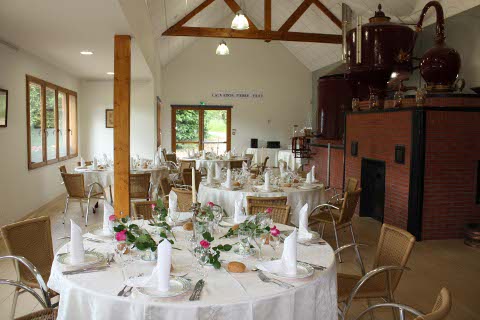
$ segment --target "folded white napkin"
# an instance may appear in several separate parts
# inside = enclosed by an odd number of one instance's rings
[[[316,178],[315,180],[315,166],[312,166],[311,171],[310,170],[311,175],[312,183],[315,182]]]
[[[209,164],[207,168],[207,184],[212,184],[213,180],[213,174],[212,172],[213,168],[213,164]]]
[[[81,159],[81,167],[85,167],[86,165],[86,163],[83,157]]]
[[[79,264],[84,262],[85,256],[85,252],[83,244],[82,229],[72,220],[70,220],[71,224],[71,234],[70,251],[71,263],[74,265]]]
[[[172,211],[176,211],[177,209],[178,202],[178,198],[177,194],[173,191],[170,191],[169,196],[169,210]]]
[[[171,264],[171,255],[172,249],[171,244],[168,240],[164,239],[157,247],[157,262],[156,266],[153,270],[151,276],[146,279],[139,285],[145,287],[153,287],[162,292],[166,292],[170,289],[169,285]]]
[[[312,184],[313,180],[312,182],[312,177],[311,172],[309,172],[306,177],[305,184],[308,185]]]
[[[220,167],[219,163],[215,163],[215,178],[216,180],[220,180],[221,178],[221,165]]]
[[[224,184],[225,188],[230,189],[232,188],[232,184],[231,169],[227,169],[227,171],[226,180]]]
[[[246,216],[243,211],[243,207],[242,203],[243,201],[242,199],[240,200],[235,200],[234,222],[235,223],[242,223],[246,220],[247,216]]]
[[[301,240],[305,240],[310,239],[314,236],[313,235],[308,229],[308,213],[309,215],[308,209],[309,207],[307,202],[301,209],[299,213],[299,222],[298,239]]]
[[[264,187],[263,187],[265,191],[269,191],[270,189],[270,173],[267,171],[264,176],[265,180]]]
[[[272,273],[279,273],[294,276],[297,272],[297,233],[296,228],[284,241],[284,246],[282,256],[280,260],[269,261],[261,263],[257,267],[261,270]]]
[[[98,167],[98,161],[96,157],[94,157],[93,160],[93,168],[95,171]]]
[[[285,169],[286,165],[286,163],[282,161],[283,162],[280,162],[279,166],[280,172],[280,176],[283,177],[286,175]]]
[[[103,153],[103,158],[105,166],[106,165],[108,164],[108,157],[106,153]]]
[[[114,214],[114,209],[112,205],[107,201],[104,201],[104,207],[103,226],[103,234],[108,235],[112,234],[111,227],[111,223],[109,219],[110,216]]]

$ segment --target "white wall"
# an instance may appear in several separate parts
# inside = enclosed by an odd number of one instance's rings
[[[0,88],[8,89],[8,128],[0,128],[0,225],[2,225],[16,221],[65,192],[64,186],[60,184],[61,180],[58,169],[58,163],[29,171],[28,166],[26,118],[26,82],[25,75],[28,74],[78,92],[79,80],[54,66],[36,57],[22,51],[15,51],[0,44]],[[79,92],[78,110],[82,110],[81,96]],[[61,163],[70,165],[77,159],[72,159]]]
[[[232,136],[232,146],[239,150],[250,145],[250,138],[258,138],[260,142],[270,140],[281,141],[283,148],[289,145],[289,135],[294,124],[303,126],[311,109],[312,84],[311,72],[302,64],[279,42],[266,43],[262,41],[230,39],[227,43],[230,50],[230,56],[217,56],[215,52],[219,39],[200,38],[187,48],[166,66],[163,71],[164,105],[162,111],[163,145],[169,148],[171,143],[170,104],[198,104],[202,101],[214,105],[233,105],[232,118],[232,128],[237,130],[236,136]],[[213,91],[228,89],[263,90],[264,101],[242,100],[221,100],[210,97]]]
[[[105,153],[111,157],[113,156],[113,128],[105,128],[105,109],[113,109],[113,81],[81,81],[81,95],[82,109],[79,116],[82,125],[80,132],[82,139],[81,145],[82,149],[81,156],[90,161],[95,155],[100,156]],[[152,158],[156,148],[155,111],[153,81],[133,81],[131,87],[131,155],[138,154],[143,157]]]

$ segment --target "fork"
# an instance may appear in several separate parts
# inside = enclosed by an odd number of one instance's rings
[[[270,278],[266,276],[263,272],[264,271],[259,270],[258,275],[261,281],[268,283],[273,283],[278,285],[286,289],[289,289],[294,287],[294,286],[285,282],[275,279]]]

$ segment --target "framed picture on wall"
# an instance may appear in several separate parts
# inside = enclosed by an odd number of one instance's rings
[[[8,107],[8,90],[2,89],[0,89],[0,127],[7,127]]]
[[[106,109],[106,128],[114,128],[114,110],[112,109]]]

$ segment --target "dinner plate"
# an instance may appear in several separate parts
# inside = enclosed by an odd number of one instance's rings
[[[278,192],[283,191],[280,188],[276,187],[271,187],[271,188],[267,190],[262,186],[258,186],[260,187],[254,187],[255,191],[258,192],[270,193],[273,192]]]
[[[102,254],[97,252],[91,251],[85,251],[85,255],[84,262],[76,264],[72,264],[71,259],[71,254],[69,253],[59,255],[58,260],[59,263],[64,265],[71,266],[75,266],[77,267],[93,265],[98,263],[104,260],[105,258]]]
[[[307,190],[312,190],[319,189],[320,187],[319,185],[315,185],[311,184],[313,185],[300,185],[297,187],[298,189]]]
[[[309,277],[314,274],[314,268],[310,265],[306,263],[301,262],[297,262],[297,272],[295,275],[291,275],[284,273],[280,272],[276,273],[271,272],[273,273],[267,272],[278,277],[284,278],[295,279],[301,279]]]
[[[186,280],[185,278],[179,277],[174,277],[170,279],[169,286],[170,284],[169,290],[165,292],[157,290],[155,287],[138,287],[137,289],[139,293],[148,296],[156,298],[161,298],[174,297],[183,294],[191,289],[191,285],[190,281]]]
[[[90,233],[98,237],[107,238],[113,238],[114,234],[112,231],[105,232],[102,225],[100,226],[98,226],[90,231]]]

